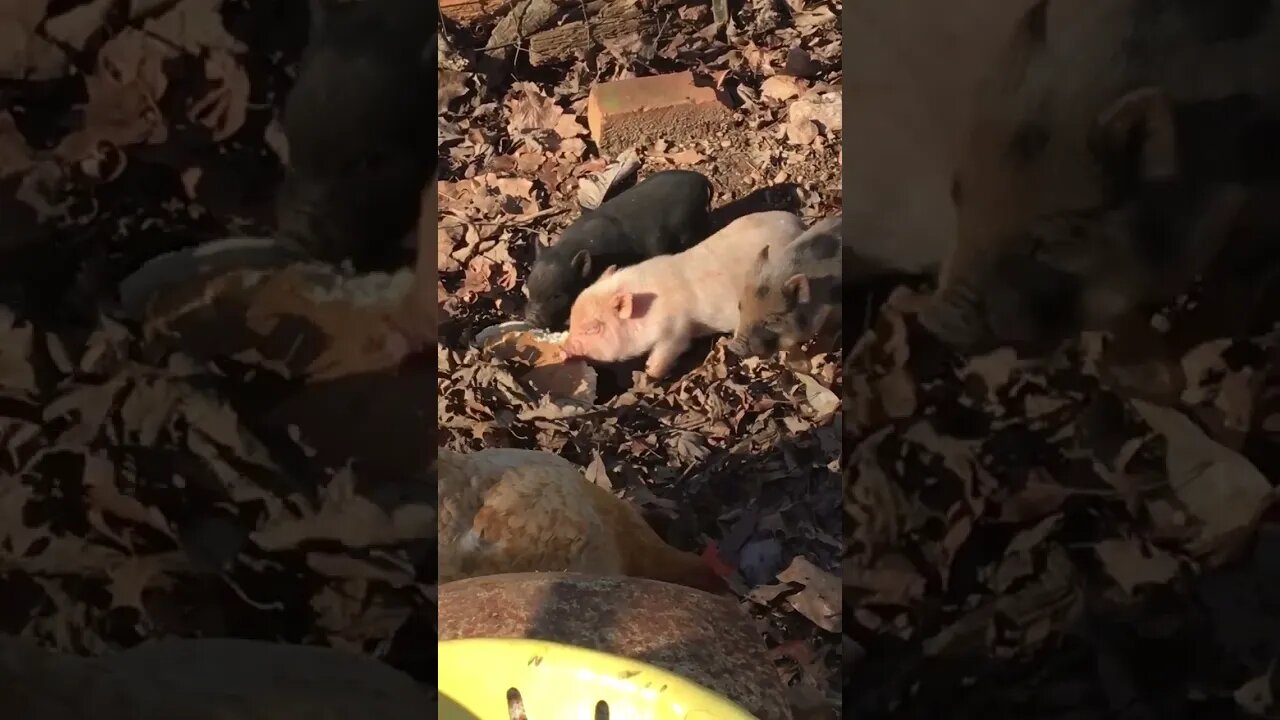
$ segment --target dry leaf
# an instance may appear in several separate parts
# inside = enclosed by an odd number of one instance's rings
[[[225,140],[236,133],[244,124],[247,113],[250,89],[249,79],[240,64],[228,53],[215,49],[206,57],[205,72],[209,80],[213,81],[213,86],[207,95],[191,105],[188,114],[190,119],[209,128],[215,141]]]
[[[1234,549],[1233,545],[1249,532],[1263,508],[1272,501],[1274,494],[1270,482],[1249,460],[1211,439],[1181,412],[1134,399],[1134,407],[1146,422],[1167,439],[1166,466],[1170,485],[1177,497],[1200,525],[1200,539],[1189,548],[1195,554],[1213,554]]]
[[[1133,595],[1137,589],[1143,585],[1155,585],[1167,583],[1178,575],[1179,565],[1176,559],[1158,548],[1149,546],[1135,539],[1102,540],[1095,546],[1095,550],[1106,571],[1126,593]]]
[[[95,0],[74,8],[56,17],[49,18],[45,25],[47,35],[79,51],[83,50],[88,38],[103,27],[107,14],[115,0]],[[36,3],[25,3],[29,5],[36,5]]]
[[[840,633],[842,626],[842,590],[840,578],[819,568],[803,557],[798,556],[792,560],[791,564],[777,576],[780,581],[790,583],[797,583],[804,586],[803,590],[787,598],[797,611],[826,631]]]
[[[798,97],[805,91],[804,82],[794,77],[779,75],[775,75],[766,79],[762,84],[760,90],[762,96],[776,100],[783,101]]]
[[[530,180],[523,178],[501,178],[494,180],[494,184],[500,193],[518,198],[532,199],[533,184]]]
[[[465,235],[465,228],[456,224],[437,227],[437,266],[440,272],[456,272],[462,268],[459,260],[454,258],[453,254],[457,246],[462,242]]]
[[[635,151],[630,149],[617,156],[616,160],[603,170],[592,177],[579,178],[578,203],[583,209],[588,210],[598,208],[613,187],[622,182],[635,173],[640,166],[640,161]]]
[[[46,17],[49,0],[31,0],[20,2],[7,2],[0,16],[0,80],[44,80],[62,76],[67,69],[67,60],[62,50],[53,43],[39,36],[37,29]]]
[[[1280,686],[1275,661],[1267,672],[1253,679],[1239,687],[1234,694],[1234,699],[1240,708],[1258,718],[1272,717],[1277,707],[1276,692],[1274,688]]]
[[[95,152],[98,144],[103,142],[120,147],[141,143],[161,144],[168,136],[167,126],[154,103],[165,94],[168,84],[163,65],[174,53],[164,44],[134,29],[125,29],[108,41],[99,52],[97,69],[85,79],[88,99],[84,107],[84,123],[82,127],[64,137],[57,149],[57,155],[73,163]]]
[[[585,476],[587,480],[597,485],[610,490],[614,489],[613,483],[609,476],[602,457],[598,451],[593,451],[593,458],[591,462],[585,470]]]
[[[822,417],[834,414],[839,407],[841,402],[838,395],[823,385],[816,379],[809,375],[801,373],[797,373],[796,377],[802,381],[806,390],[806,400],[818,413]]]
[[[443,113],[452,101],[465,95],[468,91],[467,84],[471,74],[445,68],[437,70],[438,78],[437,94],[438,100],[438,112]]]
[[[507,127],[514,135],[541,130],[555,130],[566,113],[556,105],[553,99],[546,97],[534,83],[517,83],[515,97],[506,102],[509,113]]]
[[[164,41],[171,47],[180,48],[191,54],[199,56],[208,50],[219,50],[229,53],[241,53],[247,50],[246,46],[226,31],[222,21],[222,10],[223,0],[179,0],[161,16],[147,20],[143,27],[147,32]]]
[[[560,117],[554,129],[559,136],[564,139],[581,137],[588,134],[588,129],[580,123],[576,117],[572,115],[566,114]]]
[[[792,102],[788,110],[788,117],[791,124],[799,123],[807,120],[816,122],[831,132],[836,133],[842,130],[843,111],[841,106],[842,94],[838,91],[823,93],[811,93]]]

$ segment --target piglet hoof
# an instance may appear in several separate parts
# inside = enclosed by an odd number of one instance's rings
[[[651,363],[646,365],[645,371],[648,376],[653,379],[660,379],[666,377],[670,370],[671,369],[669,365],[664,363],[660,364],[655,364]]]

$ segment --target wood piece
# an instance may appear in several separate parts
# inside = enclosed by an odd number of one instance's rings
[[[656,12],[643,10],[632,0],[615,0],[587,7],[587,19],[570,22],[538,33],[531,38],[529,47],[531,64],[538,66],[584,56],[590,51],[601,46],[604,41],[636,34],[648,40],[656,35],[659,27],[660,16]]]
[[[472,25],[486,22],[494,18],[508,6],[510,0],[439,0],[440,13],[452,21],[466,25]]]
[[[578,0],[518,0],[496,25],[485,46],[486,54],[496,59],[507,55],[526,38],[543,29],[568,6],[578,4]]]

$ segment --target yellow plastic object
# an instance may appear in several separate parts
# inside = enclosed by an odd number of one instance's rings
[[[755,720],[754,716],[731,701],[695,683],[649,664],[605,653],[547,641],[523,639],[478,639],[449,640],[438,644],[439,719],[450,720]]]

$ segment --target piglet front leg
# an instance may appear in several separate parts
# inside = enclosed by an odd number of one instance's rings
[[[687,330],[680,328],[666,335],[654,346],[649,355],[646,364],[646,373],[653,378],[662,378],[668,374],[680,356],[690,347],[691,339]]]

